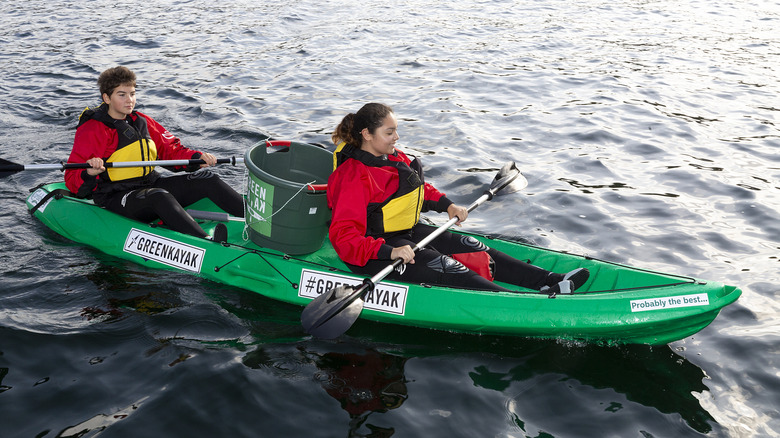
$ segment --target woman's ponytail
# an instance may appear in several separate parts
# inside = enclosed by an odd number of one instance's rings
[[[336,128],[331,138],[334,144],[338,145],[342,142],[360,148],[360,142],[356,143],[352,133],[354,125],[355,113],[348,113],[342,120]]]

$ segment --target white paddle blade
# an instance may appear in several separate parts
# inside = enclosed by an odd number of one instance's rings
[[[528,186],[528,181],[522,174],[514,162],[509,162],[502,167],[496,175],[490,186],[490,190],[495,194],[508,194],[520,191],[524,189]]]

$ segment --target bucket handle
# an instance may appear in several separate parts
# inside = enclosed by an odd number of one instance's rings
[[[322,193],[327,191],[327,184],[307,184],[306,188],[309,194],[317,194]]]
[[[266,153],[285,152],[289,151],[292,142],[288,140],[266,140]]]

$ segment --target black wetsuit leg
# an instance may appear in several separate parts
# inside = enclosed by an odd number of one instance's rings
[[[162,188],[172,194],[181,206],[186,207],[204,198],[208,198],[224,211],[233,216],[244,217],[244,206],[243,197],[227,184],[216,174],[207,169],[202,169],[197,172],[160,178],[155,182],[154,187]]]
[[[481,251],[486,251],[495,262],[495,280],[516,285],[533,290],[539,290],[542,286],[554,284],[561,280],[555,276],[551,276],[549,271],[516,259],[507,254],[489,247],[471,236],[445,232],[431,242],[431,246],[441,253],[446,254],[454,254]],[[418,242],[433,232],[437,228],[424,224],[418,224],[413,229],[413,239]]]
[[[206,237],[207,233],[185,212],[184,207],[204,198],[208,198],[225,211],[232,215],[240,217],[244,217],[243,198],[215,174],[207,170],[202,170],[195,173],[159,178],[152,187],[122,192],[112,195],[105,203],[104,208],[130,218],[145,222],[150,222],[158,218],[167,226],[174,230],[199,237]]]
[[[528,289],[537,290],[557,279],[557,275],[543,269],[521,261],[492,248],[471,237],[445,231],[431,242],[427,247],[417,252],[414,264],[408,264],[390,274],[388,279],[413,283],[422,283],[443,285],[466,288],[504,291],[508,290],[482,277],[447,255],[480,251],[486,251],[495,261],[495,280],[517,285]],[[395,247],[406,245],[413,246],[433,232],[437,228],[419,223],[409,233],[385,238],[388,244]],[[372,276],[389,264],[387,260],[371,260],[363,267],[348,265],[354,272]]]
[[[165,225],[174,230],[191,235],[204,238],[208,235],[185,211],[173,195],[163,188],[151,187],[116,194],[108,199],[104,206],[108,210],[142,222],[151,222],[159,218]]]
[[[430,246],[416,252],[414,263],[401,265],[388,275],[387,279],[409,283],[439,285],[471,289],[502,291],[510,291],[503,288],[472,271],[456,260],[439,252]],[[386,260],[369,260],[365,266],[348,265],[353,272],[372,276],[386,267],[391,262]],[[409,245],[413,247],[416,243],[405,236],[395,236],[387,239],[387,243],[395,247]]]

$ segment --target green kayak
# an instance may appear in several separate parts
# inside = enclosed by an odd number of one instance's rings
[[[360,318],[373,321],[457,332],[582,340],[609,343],[665,344],[697,333],[713,321],[723,307],[734,302],[742,294],[740,289],[720,283],[655,272],[480,235],[473,236],[488,245],[548,270],[565,273],[578,267],[587,267],[591,273],[589,281],[575,293],[552,297],[532,290],[520,290],[516,293],[500,293],[385,281],[364,296],[365,306]],[[73,241],[94,247],[107,254],[134,262],[145,267],[186,271],[204,278],[251,291],[279,301],[305,306],[315,297],[339,285],[361,283],[364,278],[352,274],[338,257],[326,238],[311,251],[280,251],[258,243],[250,237],[255,231],[243,221],[227,221],[228,241],[222,244],[172,231],[163,227],[131,220],[97,207],[91,201],[65,196],[64,184],[57,183],[37,187],[27,199],[28,207],[39,220],[53,231]],[[217,208],[208,201],[200,201],[193,209],[216,212]],[[210,233],[219,221],[201,220],[203,228]]]

